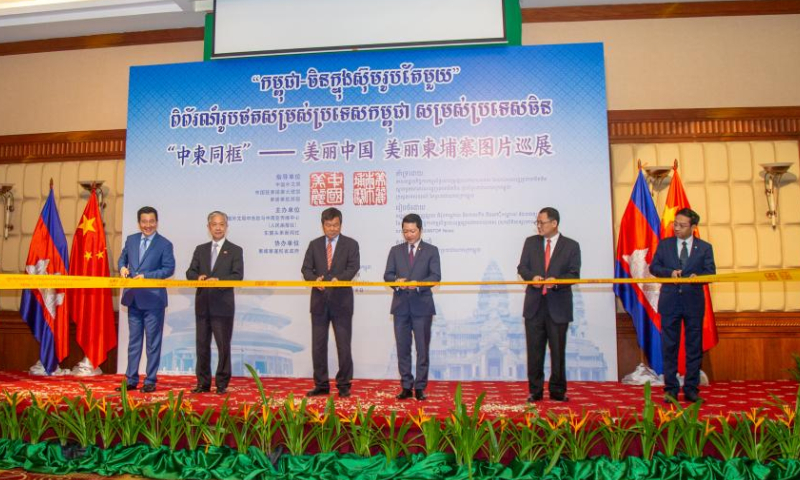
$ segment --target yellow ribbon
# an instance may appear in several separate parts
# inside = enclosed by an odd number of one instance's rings
[[[201,281],[119,278],[75,276],[14,274],[0,275],[0,290],[35,289],[113,288],[218,288],[225,287],[248,288],[300,288],[323,287],[436,287],[530,285],[605,284],[658,283],[707,283],[800,281],[800,268],[786,269],[731,273],[685,278],[665,278],[623,279],[611,278],[589,279],[561,279],[550,281],[456,281],[434,282],[388,282],[342,281],[334,282],[263,280],[221,281]]]

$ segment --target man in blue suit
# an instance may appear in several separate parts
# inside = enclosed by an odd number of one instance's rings
[[[128,308],[129,341],[128,350],[128,361],[126,373],[127,389],[134,390],[138,389],[139,376],[138,369],[142,352],[143,339],[146,335],[147,363],[147,371],[142,392],[147,393],[155,391],[160,358],[163,327],[166,307],[168,303],[166,288],[143,288],[141,289],[125,289],[122,294],[121,303]],[[165,279],[173,275],[175,267],[172,242],[157,233],[158,213],[153,207],[146,206],[139,209],[137,213],[138,225],[141,233],[132,234],[127,238],[118,263],[120,274],[123,278]]]
[[[665,402],[670,402],[678,397],[680,387],[677,377],[678,353],[682,324],[685,330],[686,373],[683,391],[686,400],[692,402],[703,401],[699,396],[699,374],[702,361],[702,337],[705,308],[704,284],[662,284],[658,305],[658,310],[661,318],[662,355],[664,368],[665,392]],[[700,219],[699,215],[691,209],[685,208],[677,211],[673,225],[675,236],[661,240],[651,263],[650,271],[655,277],[669,278],[694,277],[700,275],[712,275],[716,273],[712,245],[692,235]]]
[[[426,398],[424,391],[428,384],[429,358],[432,318],[436,314],[431,287],[395,287],[391,307],[391,313],[394,317],[394,328],[398,360],[398,367],[401,378],[401,391],[395,398],[402,400],[414,397],[420,401]],[[438,248],[421,240],[422,232],[422,218],[416,214],[407,214],[402,221],[402,230],[405,241],[393,247],[389,253],[384,278],[386,282],[437,282],[441,280],[440,258]],[[412,372],[411,350],[412,342],[412,333],[416,348],[416,380]]]

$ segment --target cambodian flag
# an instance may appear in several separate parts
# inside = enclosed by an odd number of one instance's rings
[[[620,224],[615,266],[615,278],[651,278],[649,267],[659,242],[661,223],[649,191],[644,174],[640,169],[632,194]],[[660,318],[657,309],[660,285],[656,283],[646,284],[615,284],[614,289],[615,293],[620,299],[626,311],[631,315],[637,335],[638,344],[646,356],[651,368],[659,374],[663,373],[661,349]]]
[[[40,360],[48,374],[52,374],[58,367],[59,362],[67,356],[69,348],[69,328],[65,290],[47,289],[23,290],[20,311],[22,318],[26,321],[35,337],[40,344]],[[33,275],[66,275],[68,271],[68,250],[67,243],[55,202],[52,184],[50,192],[34,231],[26,263],[26,273]]]

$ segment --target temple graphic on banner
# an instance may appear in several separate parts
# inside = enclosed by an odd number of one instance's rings
[[[289,325],[291,321],[289,317],[272,313],[256,307],[237,306],[236,322],[231,346],[232,376],[249,376],[244,364],[250,364],[263,376],[291,376],[294,372],[292,355],[305,349],[302,345],[282,337],[279,331]],[[195,332],[195,317],[193,309],[185,309],[180,311],[170,313],[169,324],[172,330],[169,334],[173,348],[163,352],[161,362],[161,371],[165,373],[180,374],[194,374],[196,361]],[[217,359],[216,348],[212,348],[212,356],[211,365],[216,365]]]
[[[482,285],[477,296],[477,305],[471,318],[452,320],[438,314],[432,326],[430,377],[437,380],[527,380],[526,369],[525,333],[522,319],[518,314],[510,315],[508,289],[503,286]],[[580,292],[576,288],[574,297],[575,319],[569,328],[566,352],[567,376],[569,380],[603,381],[609,379],[608,366],[603,354],[596,344],[585,336],[586,326],[584,306]],[[482,281],[500,281],[504,279],[497,262],[491,261],[484,273]],[[391,370],[396,363],[396,351],[392,350],[387,377],[395,372]],[[545,366],[545,376],[550,376],[549,354]]]

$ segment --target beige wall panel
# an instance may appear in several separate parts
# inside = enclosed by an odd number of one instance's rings
[[[50,188],[50,181],[53,180],[53,189],[56,200],[61,197],[61,190],[62,186],[59,180],[61,176],[61,163],[47,163],[42,166],[39,195],[45,199],[49,196]],[[26,176],[30,174],[27,171]]]
[[[14,310],[19,311],[20,305],[20,295],[21,295],[19,290],[4,290],[0,292],[0,310]]]
[[[800,183],[794,181],[790,183],[783,183],[778,192],[778,222],[783,225],[800,223]]]
[[[77,205],[77,199],[73,198],[66,198],[58,201],[58,205],[59,213],[65,234],[71,237],[76,229],[80,215]],[[71,238],[69,240],[68,247],[71,247]]]
[[[721,227],[710,226],[705,232],[701,232],[701,236],[705,233],[705,237],[712,245],[717,269],[734,269],[733,237],[731,228],[727,226]]]
[[[797,80],[800,76],[800,62],[792,60],[800,57],[800,15],[770,15],[764,16],[734,16],[697,18],[540,23],[522,24],[523,44],[539,44],[604,42],[608,90],[609,109],[653,109],[800,105],[800,91],[797,87]]]
[[[125,164],[123,160],[121,160],[116,162],[116,191],[118,195],[124,195],[124,184],[125,168]]]
[[[705,167],[706,163],[702,144],[698,143],[680,143],[679,169],[682,181],[686,183],[700,182],[704,182],[706,179]]]
[[[753,178],[753,173],[754,169],[752,160],[750,144],[745,142],[731,142],[726,144],[728,151],[729,166],[732,181],[745,181],[750,182]]]
[[[612,185],[625,184],[633,184],[636,178],[637,173],[636,162],[633,149],[631,145],[611,145]]]
[[[621,222],[621,219],[629,202],[632,190],[632,186],[627,185],[614,187],[613,201],[614,219],[615,239],[618,234],[618,229]]]
[[[122,227],[123,205],[123,197],[118,197],[117,200],[114,212],[114,223],[113,221],[114,228],[114,232],[118,233],[122,233]]]
[[[701,226],[705,227],[707,223],[708,213],[706,202],[706,190],[704,185],[700,184],[685,184],[684,187],[687,197],[692,209],[700,215],[701,221]]]
[[[113,193],[115,196],[119,190],[117,186],[117,180],[116,176],[117,170],[117,160],[108,160],[104,161],[98,162],[97,171],[96,173],[97,177],[95,180],[103,180],[104,193]]]
[[[784,226],[781,228],[782,240],[782,245],[783,267],[788,268],[796,268],[800,267],[800,226],[794,225],[790,226]]]
[[[739,226],[734,229],[734,249],[735,269],[740,270],[758,267],[758,251],[756,229],[752,226]]]
[[[800,311],[800,282],[787,282],[784,284],[785,292],[785,311]]]
[[[18,253],[18,260],[19,272],[21,273],[25,271],[28,252],[32,237],[32,235],[21,235]]]
[[[680,152],[680,145],[669,143],[667,144],[657,144],[656,147],[658,165],[667,166],[672,166],[677,158],[679,161],[681,157]]]
[[[766,213],[769,209],[766,194],[765,196],[764,184],[762,180],[757,180],[754,184],[754,198],[753,196],[755,214],[754,223],[758,225],[770,225],[771,220]]]
[[[742,225],[753,224],[755,221],[754,193],[753,188],[750,184],[734,184],[731,188],[732,193],[731,198],[732,220],[735,225]]]
[[[736,291],[734,283],[716,283],[711,285],[710,289],[711,293],[713,307],[714,311],[736,311]],[[718,268],[717,273],[730,273],[730,271],[722,270]]]
[[[38,221],[44,201],[38,198],[34,199],[27,199],[22,201],[20,214],[21,218],[19,227],[21,235],[31,235],[33,232]],[[18,202],[16,205],[21,206]]]
[[[781,268],[782,264],[781,237],[780,231],[774,230],[769,226],[759,226],[757,229],[759,260],[759,267],[763,269],[770,268],[768,269]]]
[[[783,311],[785,307],[785,299],[784,282],[766,282],[761,284],[761,311]]]
[[[23,178],[24,180],[25,165],[21,164],[8,165],[6,172],[6,177],[5,182],[14,184],[13,190],[15,202],[20,202],[23,198],[24,183]]]
[[[37,164],[25,164],[24,167],[22,181],[23,188],[22,193],[24,199],[40,199],[42,194],[41,188],[43,164],[39,163]]]
[[[98,161],[81,161],[79,167],[77,180],[82,182],[87,181],[98,180]]]
[[[706,187],[708,202],[710,206],[707,217],[703,219],[706,224],[711,225],[729,225],[731,222],[730,197],[730,187],[726,184],[708,184]]]
[[[60,189],[60,198],[78,198],[82,189],[78,183],[78,174],[80,163],[78,162],[61,162]]]
[[[657,156],[657,146],[654,144],[633,144],[634,152],[634,161],[636,162],[640,160],[643,166],[653,166],[658,165]]]
[[[9,238],[3,240],[2,261],[1,259],[2,264],[0,270],[4,273],[20,273],[22,270],[22,265],[20,262],[19,254],[21,241],[20,236],[9,236]]]
[[[6,179],[6,175],[9,164],[0,164],[0,183],[8,183]]]
[[[759,142],[751,142],[751,150],[752,154],[754,171],[753,176],[754,179],[763,179],[763,168],[760,164],[769,163],[775,163],[775,150],[773,142],[765,141],[761,141]]]
[[[704,143],[702,144],[705,161],[708,167],[707,172],[707,180],[713,182],[727,182],[729,179],[729,170],[728,153],[725,144],[718,142],[716,143]]]
[[[800,144],[796,141],[791,141],[788,140],[784,141],[778,141],[774,142],[775,154],[775,162],[789,162],[796,163],[800,157]],[[799,174],[797,170],[792,169],[792,170],[796,177]]]
[[[759,311],[761,307],[761,303],[760,284],[755,282],[749,282],[745,283],[736,283],[737,300],[736,311]]]

